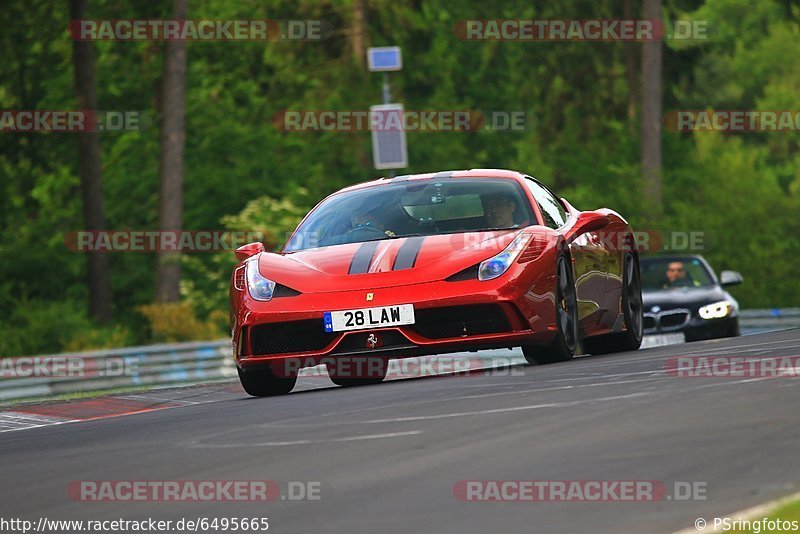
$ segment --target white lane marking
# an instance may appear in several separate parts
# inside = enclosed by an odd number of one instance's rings
[[[711,355],[716,352],[729,352],[731,356],[747,352],[768,352],[778,348],[787,349],[798,348],[800,345],[794,345],[787,347],[775,347],[771,345],[780,345],[788,343],[797,343],[797,339],[774,341],[762,343],[738,345],[712,348],[708,346],[704,348],[692,347],[693,350],[678,350],[685,345],[669,346],[676,349],[670,353],[661,353],[657,355],[647,354],[635,356],[596,360],[581,360],[594,369],[659,361],[663,361],[670,357],[694,355]],[[550,382],[580,379],[580,377],[565,379],[554,379]],[[753,349],[739,350],[746,347],[757,347]],[[668,347],[660,347],[664,350]]]
[[[155,397],[150,396],[146,395],[128,395],[124,396],[113,397],[116,399],[123,399],[140,400],[160,402],[177,403],[181,403],[187,405],[194,405],[203,404],[214,401],[191,401],[178,399],[174,399]]]
[[[240,442],[232,444],[200,444],[192,441],[191,446],[199,448],[236,448],[259,447],[270,447],[333,443],[359,441],[377,439],[382,439],[422,434],[423,432],[419,430],[408,431],[343,437],[341,438],[317,439],[286,441],[244,443]]]
[[[698,349],[693,351],[685,351],[686,354],[697,354],[705,352],[729,351],[733,351],[751,347],[760,347],[766,349],[773,348],[773,345],[780,345],[788,343],[797,343],[798,339],[789,339],[791,340],[771,341],[762,343],[748,344],[738,344],[733,346],[729,346],[713,348],[706,348],[702,349],[698,347]],[[795,345],[789,348],[800,346],[800,345]]]
[[[426,400],[397,404],[373,406],[340,412],[328,412],[314,415],[321,417],[348,415],[384,409],[401,409],[428,404],[435,404],[440,405],[444,402],[454,402],[459,400],[530,393],[575,389],[587,387],[594,387],[611,386],[619,384],[657,382],[656,378],[647,380],[638,380],[607,382],[602,382],[591,384],[584,384],[533,389],[506,391],[485,394],[463,395],[453,397],[433,398]],[[296,423],[287,426],[296,427],[309,426],[318,426],[350,424],[360,424],[362,421],[346,422],[337,421],[328,423]],[[470,388],[492,386],[488,385],[471,384]],[[513,386],[495,385],[499,389],[506,389]],[[275,422],[280,426],[285,426],[279,422]]]
[[[626,395],[599,398],[583,400],[554,403],[550,403],[481,410],[430,415],[402,417],[361,421],[358,423],[365,424],[389,423],[440,419],[506,413],[546,408],[555,408],[570,407],[589,403],[628,399],[651,395],[648,393],[635,393]]]
[[[573,389],[589,387],[597,387],[610,386],[622,384],[643,383],[659,381],[656,379],[647,379],[643,380],[633,380],[595,383],[591,384],[584,384],[560,386],[555,387],[499,392],[486,394],[462,396],[446,399],[449,400],[470,399],[519,394],[528,393],[533,393]],[[424,401],[422,402],[441,402],[440,401]]]
[[[716,387],[720,387],[730,385],[749,383],[759,382],[767,380],[772,380],[781,377],[765,377],[753,378],[738,380],[731,380],[727,377],[717,377],[716,380],[724,380],[723,382],[708,384],[701,385],[696,387],[695,389],[704,389]],[[709,377],[709,379],[714,380],[716,377]]]
[[[338,421],[336,425],[347,424],[370,424],[404,422],[413,421],[443,419],[447,418],[493,414],[547,408],[556,408],[569,407],[591,403],[652,396],[667,393],[663,391],[653,391],[649,392],[642,392],[625,395],[554,403],[550,403],[473,411],[417,416],[377,419],[361,421],[344,422]],[[703,389],[710,387],[722,387],[762,381],[773,377],[764,378],[727,381],[720,383],[699,385],[689,389],[689,391]],[[374,409],[387,408],[383,406]],[[447,400],[457,400],[455,399],[443,399]]]
[[[75,422],[75,420],[55,417],[18,412],[8,411],[10,412],[0,412],[0,433],[16,431]]]

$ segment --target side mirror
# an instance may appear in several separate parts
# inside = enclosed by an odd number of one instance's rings
[[[254,255],[265,251],[264,243],[258,242],[253,242],[241,246],[235,249],[235,253],[237,260],[242,261]]]
[[[562,205],[565,209],[565,210],[568,214],[572,214],[574,212],[578,212],[567,200],[567,199],[562,197],[558,199]]]
[[[722,286],[728,286],[740,284],[743,282],[743,277],[739,272],[735,271],[726,270],[721,272],[720,277],[720,282]]]
[[[600,230],[606,227],[610,222],[609,216],[595,211],[588,211],[579,213],[576,221],[572,227],[565,235],[565,239],[568,244],[575,240],[581,235],[586,233]]]

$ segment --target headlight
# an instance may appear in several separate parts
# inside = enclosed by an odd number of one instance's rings
[[[733,309],[733,304],[729,301],[725,300],[704,306],[699,309],[699,314],[701,318],[708,320],[722,318],[728,316]]]
[[[479,281],[487,281],[498,277],[505,273],[518,256],[525,248],[530,239],[530,235],[521,233],[500,253],[484,261],[479,265],[478,274]]]
[[[258,266],[258,260],[255,259],[247,262],[246,269],[247,286],[250,295],[253,299],[261,301],[268,301],[272,298],[276,283],[262,276],[259,271]]]

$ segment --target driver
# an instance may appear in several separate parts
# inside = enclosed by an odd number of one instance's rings
[[[384,226],[377,216],[375,212],[366,212],[362,213],[357,213],[351,216],[351,220],[352,228],[354,229],[366,227],[370,228],[374,228],[380,231],[384,231]]]
[[[669,263],[665,273],[666,281],[663,286],[664,288],[677,287],[683,287],[692,285],[691,281],[688,277],[683,262],[676,261]]]
[[[482,195],[481,200],[483,207],[485,220],[490,228],[509,228],[515,226],[514,218],[514,214],[516,210],[516,203],[513,194],[506,192],[495,192]]]
[[[385,229],[385,225],[382,219],[378,215],[379,209],[374,209],[370,211],[358,212],[352,215],[351,218],[352,232],[359,229],[373,229],[384,234],[389,237],[394,237],[395,235],[393,231]]]

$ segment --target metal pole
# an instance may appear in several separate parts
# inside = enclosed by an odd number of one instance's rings
[[[389,104],[391,99],[391,95],[389,81],[388,73],[383,71],[383,83],[382,92],[383,104]]]
[[[382,98],[383,104],[389,104],[391,100],[391,93],[390,89],[388,72],[383,72]],[[396,176],[396,171],[393,169],[388,169],[388,177],[392,178]]]

